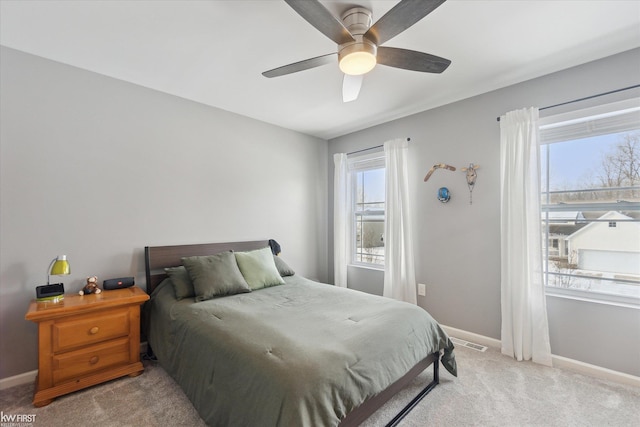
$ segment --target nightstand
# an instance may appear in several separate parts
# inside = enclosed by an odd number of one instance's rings
[[[38,324],[38,375],[36,380],[33,404],[37,407],[48,405],[56,397],[126,375],[133,376],[141,374],[144,368],[140,360],[140,306],[150,297],[137,286],[124,289],[111,290],[84,296],[67,294],[62,301],[56,303],[32,301],[24,318]]]

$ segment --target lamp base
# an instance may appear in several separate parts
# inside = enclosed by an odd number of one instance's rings
[[[63,300],[64,300],[64,295],[58,295],[60,296],[45,297],[41,298],[37,298],[36,301],[38,303],[57,303]]]

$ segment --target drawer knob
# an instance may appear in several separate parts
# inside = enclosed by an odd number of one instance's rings
[[[95,326],[91,328],[89,332],[93,335],[97,333],[98,333],[99,329],[97,326]]]
[[[89,361],[89,362],[91,365],[95,365],[99,360],[99,357],[97,356],[93,356]]]

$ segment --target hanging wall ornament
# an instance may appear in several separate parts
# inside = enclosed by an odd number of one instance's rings
[[[470,163],[468,167],[464,168],[461,168],[461,171],[466,172],[466,178],[470,193],[470,204],[472,204],[472,192],[476,182],[477,175],[476,170],[480,167],[477,165],[472,164],[474,163]]]
[[[456,169],[455,167],[447,164],[441,163],[437,164],[435,164],[428,172],[424,178],[424,182],[426,182],[437,169],[445,169],[451,171],[455,171]]]
[[[438,192],[437,197],[439,201],[443,203],[447,203],[450,199],[451,196],[449,191],[447,187],[442,187],[438,189]]]

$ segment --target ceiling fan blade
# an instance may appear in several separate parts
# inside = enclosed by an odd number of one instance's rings
[[[372,41],[379,46],[405,30],[426,16],[447,0],[402,0],[377,21],[364,35],[368,39]]]
[[[433,73],[441,73],[451,64],[450,60],[425,53],[411,50],[388,47],[378,47],[377,54],[377,63],[388,66],[415,71]]]
[[[354,39],[351,34],[341,21],[335,17],[317,0],[285,0],[285,2],[297,12],[301,16],[313,26],[337,44],[341,44],[354,41]]]
[[[264,76],[270,78],[276,77],[293,73],[317,67],[328,64],[334,61],[336,53],[333,53],[297,62],[266,71],[261,74]]]
[[[350,102],[356,100],[359,94],[362,84],[364,75],[351,75],[345,74],[343,81],[343,102]]]

